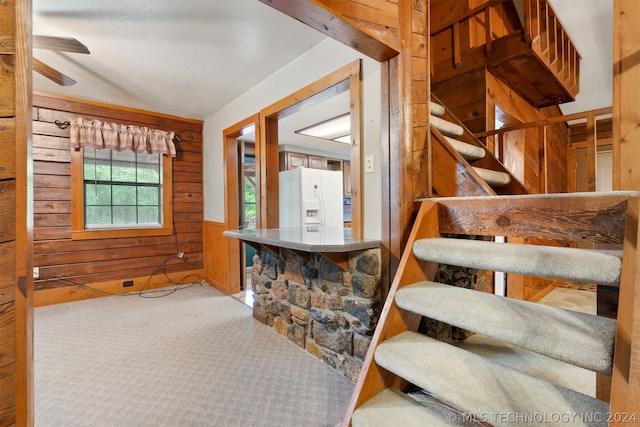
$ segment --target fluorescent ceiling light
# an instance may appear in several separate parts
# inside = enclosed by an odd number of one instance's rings
[[[297,131],[294,133],[326,139],[349,144],[350,142],[350,115],[348,112],[347,114],[339,116]]]
[[[331,139],[334,141],[346,144],[350,144],[351,142],[350,134],[340,137]]]

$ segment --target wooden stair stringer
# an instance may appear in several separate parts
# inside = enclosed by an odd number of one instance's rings
[[[434,190],[434,194],[438,196],[487,196],[496,195],[495,190],[484,181],[468,162],[468,161],[447,142],[444,136],[438,129],[431,127],[432,141],[432,165],[434,165],[434,170],[432,176],[432,186]]]
[[[464,131],[463,135],[457,138],[461,141],[484,149],[486,153],[484,158],[471,162],[463,158],[446,140],[443,134],[430,125],[431,134],[436,137],[432,139],[433,159],[432,163],[434,169],[433,176],[434,190],[438,196],[479,196],[505,194],[513,195],[530,194],[527,189],[495,156],[449,109],[432,92],[431,100],[444,108],[443,119],[461,126]],[[451,176],[442,165],[450,166],[455,162],[456,177],[463,176],[470,179],[475,185],[479,185],[480,189],[469,192],[461,192],[456,189],[456,193],[446,192],[438,192],[436,186],[436,179],[445,178],[437,175],[444,174],[448,179],[442,183],[450,182]],[[473,166],[506,173],[511,176],[511,183],[502,187],[493,188],[485,183],[485,185],[477,184],[485,181],[473,170]],[[456,183],[461,183],[461,180],[455,179]],[[459,169],[465,168],[464,173]]]
[[[422,316],[402,310],[395,304],[395,295],[400,288],[422,280],[433,280],[439,264],[422,261],[414,257],[411,249],[416,240],[427,237],[440,237],[438,226],[438,203],[422,202],[419,209],[397,270],[403,273],[395,275],[379,318],[378,325],[373,336],[342,423],[342,427],[348,427],[353,413],[355,409],[382,391],[388,388],[393,388],[401,390],[406,386],[406,381],[391,373],[376,364],[374,360],[375,350],[379,344],[392,337],[406,331],[417,331]]]

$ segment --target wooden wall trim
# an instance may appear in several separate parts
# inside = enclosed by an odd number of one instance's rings
[[[262,142],[260,130],[260,114],[255,114],[223,130],[223,154],[225,161],[225,209],[226,217],[224,223],[205,221],[205,259],[213,262],[205,262],[205,270],[208,281],[220,290],[229,295],[240,291],[242,278],[240,274],[242,247],[242,242],[236,239],[230,239],[221,235],[222,230],[239,229],[239,193],[240,185],[238,172],[241,162],[238,156],[238,138],[243,135],[247,128],[253,126],[255,137],[255,152],[259,153],[262,148]],[[260,162],[256,162],[256,200],[260,201],[260,175],[261,169]],[[220,244],[209,245],[209,238]],[[220,262],[219,259],[227,259],[226,265]],[[260,210],[257,214],[259,222]]]
[[[34,104],[47,108],[82,114],[86,116],[95,116],[119,118],[123,117],[131,121],[142,123],[155,124],[161,126],[165,126],[173,121],[180,122],[185,129],[197,131],[202,129],[203,124],[202,120],[187,118],[123,106],[114,105],[105,103],[38,91],[33,91],[33,100]]]
[[[151,290],[165,289],[169,293],[173,288],[174,284],[168,282],[167,277],[160,275],[150,277],[144,276],[133,278],[134,286],[123,288],[121,280],[115,280],[97,283],[90,283],[79,286],[68,286],[59,288],[45,289],[39,290],[35,292],[35,306],[38,307],[102,297],[120,295],[143,292]],[[166,274],[170,280],[177,283],[193,283],[200,280],[204,277],[204,269],[198,269]],[[162,295],[162,292],[154,292],[154,295]]]
[[[334,89],[341,91],[349,89],[352,84],[356,85],[350,96],[351,102],[361,102],[362,66],[362,61],[358,59],[264,108],[260,112],[260,147],[256,146],[256,161],[259,165],[260,188],[258,228],[277,228],[279,224],[279,205],[272,200],[278,200],[278,177],[279,165],[278,132],[278,119],[287,115],[299,108],[301,103],[315,103],[329,96],[335,95]],[[360,129],[354,131],[354,126],[362,127],[362,117],[352,117],[352,143],[350,151],[351,168],[352,214],[351,228],[353,236],[361,236],[363,220],[362,215],[362,205],[361,158],[362,154],[360,137],[362,133]],[[362,108],[352,105],[351,114],[361,114]]]

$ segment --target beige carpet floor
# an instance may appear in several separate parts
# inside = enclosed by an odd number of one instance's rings
[[[137,296],[115,296],[44,307],[35,309],[35,425],[39,427],[92,426],[98,427],[177,426],[263,426],[268,427],[333,426],[341,421],[354,385],[319,360],[253,318],[251,309],[233,297],[225,296],[207,284],[197,284],[160,298],[141,298]],[[161,296],[162,292],[148,295]]]

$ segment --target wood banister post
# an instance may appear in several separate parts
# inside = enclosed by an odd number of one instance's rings
[[[453,23],[452,32],[452,42],[453,58],[454,68],[460,68],[461,64],[460,40],[459,22]]]
[[[485,44],[486,52],[487,56],[490,56],[492,52],[492,36],[491,13],[491,8],[485,8],[485,39],[486,37]]]
[[[587,150],[588,172],[588,191],[596,191],[596,182],[597,160],[596,156],[597,154],[597,149],[596,126],[594,114],[589,114],[587,117]]]

